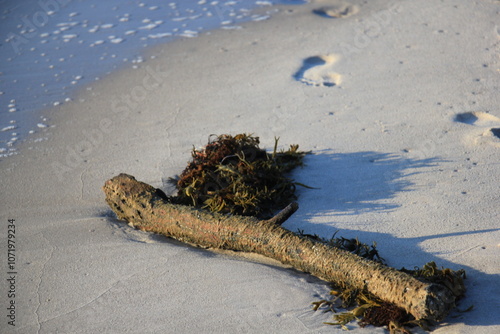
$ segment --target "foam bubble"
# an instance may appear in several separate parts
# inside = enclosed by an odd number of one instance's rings
[[[14,125],[9,125],[11,126],[7,126],[1,129],[0,128],[0,132],[4,132],[12,130],[18,128]]]
[[[161,33],[153,34],[148,35],[148,38],[154,39],[167,37],[172,36],[172,33],[168,33],[169,32],[165,33]]]

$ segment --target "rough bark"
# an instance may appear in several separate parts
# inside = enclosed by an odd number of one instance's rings
[[[417,319],[442,320],[454,305],[455,298],[448,288],[441,285],[424,283],[405,273],[347,252],[301,236],[284,229],[280,225],[298,208],[297,204],[290,205],[275,217],[268,220],[259,220],[253,217],[234,216],[216,214],[182,205],[171,204],[168,198],[162,191],[144,183],[136,181],[134,177],[126,174],[121,174],[106,182],[103,188],[107,202],[120,219],[125,220],[138,229],[161,234],[185,242],[209,248],[216,248],[257,253],[274,259],[325,280],[341,286],[367,290],[381,299],[401,307]]]

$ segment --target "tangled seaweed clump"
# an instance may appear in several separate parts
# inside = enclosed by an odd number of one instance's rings
[[[218,136],[212,135],[207,145],[201,150],[193,149],[191,161],[175,182],[178,193],[176,199],[178,203],[200,207],[214,212],[263,217],[269,217],[275,211],[283,208],[296,198],[295,193],[296,183],[285,175],[301,164],[306,152],[298,152],[298,145],[291,145],[287,151],[277,151],[278,140],[276,137],[274,152],[268,153],[259,147],[259,138],[246,134],[240,134],[233,136],[225,134]]]

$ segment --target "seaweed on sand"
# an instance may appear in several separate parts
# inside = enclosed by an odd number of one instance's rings
[[[380,327],[384,326],[388,328],[391,334],[396,333],[411,334],[410,328],[418,326],[428,332],[433,323],[426,320],[417,320],[402,308],[382,300],[376,296],[364,290],[354,289],[343,286],[337,286],[329,293],[334,296],[331,300],[322,300],[312,303],[314,310],[322,309],[326,312],[331,311],[337,314],[334,315],[335,322],[328,322],[325,324],[334,325],[338,325],[347,330],[347,324],[353,321],[357,321],[361,327],[365,327],[369,325]],[[439,269],[434,262],[429,262],[421,268],[417,268],[410,270],[403,268],[399,270],[425,282],[434,283],[446,286],[458,300],[464,296],[465,290],[463,279],[467,277],[463,269],[456,271],[446,268]],[[336,313],[336,307],[349,310],[346,312]],[[366,258],[369,257],[361,255]]]
[[[301,164],[306,153],[298,150],[298,145],[291,145],[288,150],[277,151],[278,138],[275,138],[275,145],[272,153],[268,153],[259,147],[259,138],[246,134],[240,134],[233,136],[225,134],[217,136],[212,135],[207,145],[199,150],[193,148],[192,159],[178,179],[174,179],[178,192],[175,201],[181,204],[191,205],[215,212],[251,216],[262,218],[269,217],[277,210],[282,209],[296,198],[295,189],[297,184],[285,175]]]

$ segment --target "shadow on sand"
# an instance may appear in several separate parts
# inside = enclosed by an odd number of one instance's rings
[[[380,254],[391,266],[391,258],[394,262],[409,262],[416,266],[422,266],[426,263],[433,261],[439,266],[455,270],[464,269],[467,275],[466,283],[467,291],[465,298],[460,301],[458,309],[466,309],[473,304],[474,308],[471,312],[463,313],[455,312],[445,320],[449,323],[462,323],[473,326],[500,325],[500,318],[496,313],[500,306],[500,275],[488,274],[476,269],[454,263],[422,250],[420,244],[431,239],[442,239],[467,235],[498,232],[500,228],[430,235],[412,238],[399,238],[387,233],[371,232],[353,229],[339,229],[333,226],[340,216],[353,215],[378,211],[390,212],[398,209],[399,205],[395,202],[394,197],[401,192],[413,191],[418,187],[408,180],[411,174],[429,172],[430,168],[438,166],[442,160],[436,158],[418,159],[403,158],[392,154],[375,152],[333,153],[326,152],[307,156],[306,167],[296,173],[296,181],[318,189],[311,190],[307,189],[299,190],[299,198],[300,210],[282,226],[292,231],[302,230],[306,233],[316,234],[327,239],[337,233],[336,237],[356,238],[365,243],[377,242],[379,250],[384,249]],[[332,221],[330,225],[309,222],[313,216],[323,216]],[[414,263],[413,259],[424,259],[425,263]],[[400,257],[409,257],[401,261]]]
[[[340,229],[333,227],[336,217],[379,211],[390,212],[398,209],[399,205],[393,200],[397,193],[412,191],[416,186],[406,178],[414,173],[425,173],[432,167],[438,166],[443,160],[431,158],[421,160],[404,158],[393,154],[374,152],[338,153],[319,152],[306,158],[307,167],[297,171],[295,180],[317,189],[303,189],[299,191],[299,200],[300,208],[283,227],[295,232],[299,229],[307,233],[316,234],[327,239],[337,232],[337,237],[357,238],[361,241],[369,244],[373,241],[377,241],[380,249],[385,249],[380,255],[385,258],[389,265],[400,257],[407,256],[411,259],[400,262],[409,262],[416,266],[421,266],[433,260],[439,266],[455,270],[464,269],[467,275],[466,283],[467,291],[466,297],[459,303],[459,309],[466,309],[472,304],[475,308],[470,312],[465,313],[453,312],[445,321],[449,323],[462,323],[472,326],[500,325],[500,318],[496,313],[500,306],[500,276],[486,273],[470,267],[460,265],[423,251],[419,245],[427,240],[500,231],[500,229],[478,230],[467,232],[446,233],[412,238],[397,238],[388,233],[370,232],[353,229]],[[117,220],[112,211],[108,210],[103,215],[116,227],[125,231],[131,241],[145,242],[143,232],[137,232]],[[183,243],[161,236],[150,235],[147,242],[164,242],[176,247],[187,247]],[[319,215],[331,217],[332,225],[319,224],[310,222],[311,217]],[[192,250],[208,257],[217,256],[212,252],[188,246]],[[305,275],[290,269],[276,268],[300,275]],[[413,263],[412,259],[424,259],[425,263]],[[135,233],[142,234],[135,237]],[[388,248],[392,254],[387,253]]]

